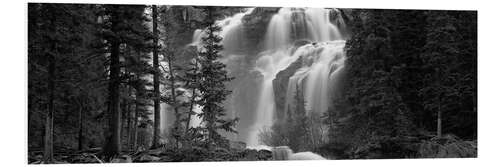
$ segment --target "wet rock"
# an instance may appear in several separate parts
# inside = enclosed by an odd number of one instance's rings
[[[251,149],[253,150],[245,150],[245,154],[244,152],[245,155],[243,159],[241,160],[246,161],[254,161],[258,160],[258,151],[256,150]]]
[[[313,42],[307,39],[299,39],[301,40],[297,40],[295,41],[293,46],[297,48],[304,45],[312,43]]]
[[[246,146],[246,143],[245,142],[237,141],[230,141],[230,148],[235,150],[237,151],[241,151],[245,150]]]
[[[153,149],[148,151],[148,154],[156,156],[161,155],[159,154],[163,153],[164,150],[161,148],[157,148],[159,149]]]
[[[140,157],[135,161],[140,162],[156,162],[160,161],[161,157],[160,159],[159,157],[146,154]]]
[[[296,71],[300,68],[301,68],[302,62],[302,58],[297,59],[297,60],[284,70],[280,71],[276,76],[276,77],[273,81],[273,87],[275,96],[276,108],[276,115],[278,119],[283,118],[286,100],[286,93],[287,91],[289,78],[294,75]]]
[[[109,162],[111,163],[132,163],[132,160],[130,156],[126,155],[121,155],[121,156],[114,158]]]
[[[103,163],[102,160],[98,159],[94,154],[88,153],[83,153],[77,156],[73,157],[72,156],[71,162],[74,163]]]
[[[268,150],[259,150],[258,153],[258,159],[261,160],[271,160],[272,158],[272,152]]]

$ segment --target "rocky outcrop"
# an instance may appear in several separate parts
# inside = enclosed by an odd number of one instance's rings
[[[276,76],[276,77],[273,81],[274,96],[275,100],[276,110],[276,115],[275,115],[277,119],[283,118],[284,114],[284,110],[286,101],[286,95],[288,84],[289,78],[294,75],[297,70],[302,67],[302,57],[301,57],[297,59],[297,60],[284,70],[280,71]]]
[[[248,52],[247,56],[248,55],[256,55],[262,51],[264,47],[264,42],[263,44],[265,34],[267,30],[268,25],[273,15],[278,12],[280,8],[264,7],[256,7],[252,13],[243,17],[243,22],[246,41],[245,46]]]
[[[237,141],[230,141],[229,144],[230,148],[237,151],[242,151],[246,149],[246,144],[245,142]]]

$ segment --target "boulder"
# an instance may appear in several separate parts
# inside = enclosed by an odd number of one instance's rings
[[[138,162],[156,162],[160,161],[160,158],[158,157],[146,154],[142,156],[137,159]]]
[[[230,148],[237,151],[241,151],[245,150],[246,147],[246,143],[241,141],[230,141]]]

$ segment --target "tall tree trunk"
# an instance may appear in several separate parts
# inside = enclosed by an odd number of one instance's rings
[[[190,105],[190,106],[187,117],[185,129],[185,133],[187,133],[190,127],[191,120],[194,107],[194,101],[196,97],[195,93],[196,93],[194,88],[193,87],[191,100]]]
[[[438,105],[437,122],[437,137],[440,138],[442,137],[442,110],[441,106],[442,98],[442,92],[439,92],[438,99]],[[438,70],[438,77],[439,75],[438,82],[438,87],[441,87],[442,85],[441,78],[442,80],[442,71],[439,67]],[[444,89],[440,89],[440,91],[442,90]]]
[[[83,108],[81,107],[83,107],[80,103],[79,110],[79,123],[78,140],[78,150],[83,150],[83,142],[84,138],[83,133]]]
[[[126,108],[127,107],[125,98],[121,97],[120,104],[120,106],[119,111],[120,109],[122,113],[121,120],[120,128],[121,134],[119,138],[119,139],[122,143],[123,144],[125,144],[123,140],[126,130],[126,128],[125,126],[127,113]],[[123,146],[121,145],[120,146],[122,149],[123,152]]]
[[[126,101],[127,105],[126,109],[127,119],[127,130],[126,147],[128,151],[130,151],[130,147],[127,146],[130,146],[131,138],[131,120],[132,115],[131,112],[131,107],[130,100],[128,100]],[[127,93],[127,97],[130,97],[130,87],[128,87]]]
[[[188,113],[188,117],[186,121],[185,133],[187,133],[190,127],[190,123],[194,107],[196,98],[196,90],[194,86],[192,89],[192,93],[191,97],[190,106]],[[196,57],[194,60],[194,62],[195,68],[193,72],[194,75],[198,70],[198,62]],[[195,79],[198,77],[195,77],[194,81],[190,81],[194,83],[198,80]]]
[[[48,112],[46,116],[45,125],[44,148],[44,154],[43,158],[46,163],[53,163],[54,160],[53,155],[54,150],[53,149],[53,129],[54,107],[54,97],[55,81],[54,83],[55,77],[55,71],[56,61],[54,53],[57,53],[57,44],[55,38],[49,46],[53,53],[47,53],[47,57],[49,61],[48,68],[48,92],[49,90],[48,99]],[[57,16],[56,18],[52,13],[50,23],[53,33],[57,33],[57,26],[54,26],[56,21]],[[49,9],[55,10],[50,5]]]
[[[154,38],[153,39],[154,44],[153,53],[153,63],[154,75],[153,79],[154,91],[154,114],[153,141],[152,148],[156,148],[159,146],[160,124],[161,119],[160,112],[160,103],[159,82],[159,70],[158,49],[158,40],[157,19],[157,7],[158,6],[154,5],[152,6],[153,34]]]
[[[136,88],[135,103],[135,107],[133,123],[133,133],[132,148],[134,151],[137,150],[137,134],[138,121],[139,115],[138,115],[140,108],[140,93],[141,89],[138,87]]]
[[[442,137],[442,117],[441,104],[439,104],[437,118],[438,116],[437,121],[437,137],[440,138]]]
[[[46,116],[45,129],[44,151],[44,161],[47,163],[52,163],[53,161],[53,127],[54,105],[54,81],[55,75],[54,77],[55,69],[55,60],[54,55],[50,54],[49,56],[48,87],[49,91],[48,112]]]
[[[103,151],[104,155],[109,158],[113,156],[118,155],[121,151],[121,140],[120,142],[121,131],[120,127],[121,123],[121,113],[119,109],[120,104],[119,100],[120,94],[119,90],[120,78],[119,79],[120,67],[119,56],[120,52],[119,47],[120,43],[116,41],[112,41],[111,48],[111,52],[110,59],[111,57],[110,70],[109,95],[108,100],[108,112],[109,110],[108,117],[108,122],[109,124],[106,144]]]
[[[173,54],[169,52],[167,57],[168,59],[169,75],[170,75],[169,79],[170,83],[169,85],[171,90],[171,97],[170,97],[172,101],[171,104],[174,110],[175,118],[174,126],[174,130],[176,137],[176,147],[180,146],[179,145],[179,137],[181,128],[180,125],[180,114],[178,110],[178,106],[176,98],[175,85],[175,76],[172,64],[173,58]]]

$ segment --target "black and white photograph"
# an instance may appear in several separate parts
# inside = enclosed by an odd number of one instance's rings
[[[26,164],[178,163],[189,162],[256,161],[318,161],[394,159],[474,159],[478,157],[478,142],[478,112],[497,112],[492,109],[478,110],[478,11],[449,9],[397,9],[294,6],[236,6],[192,4],[181,5],[164,3],[153,4],[103,3],[96,1],[92,3],[74,3],[26,2],[26,105]]]

